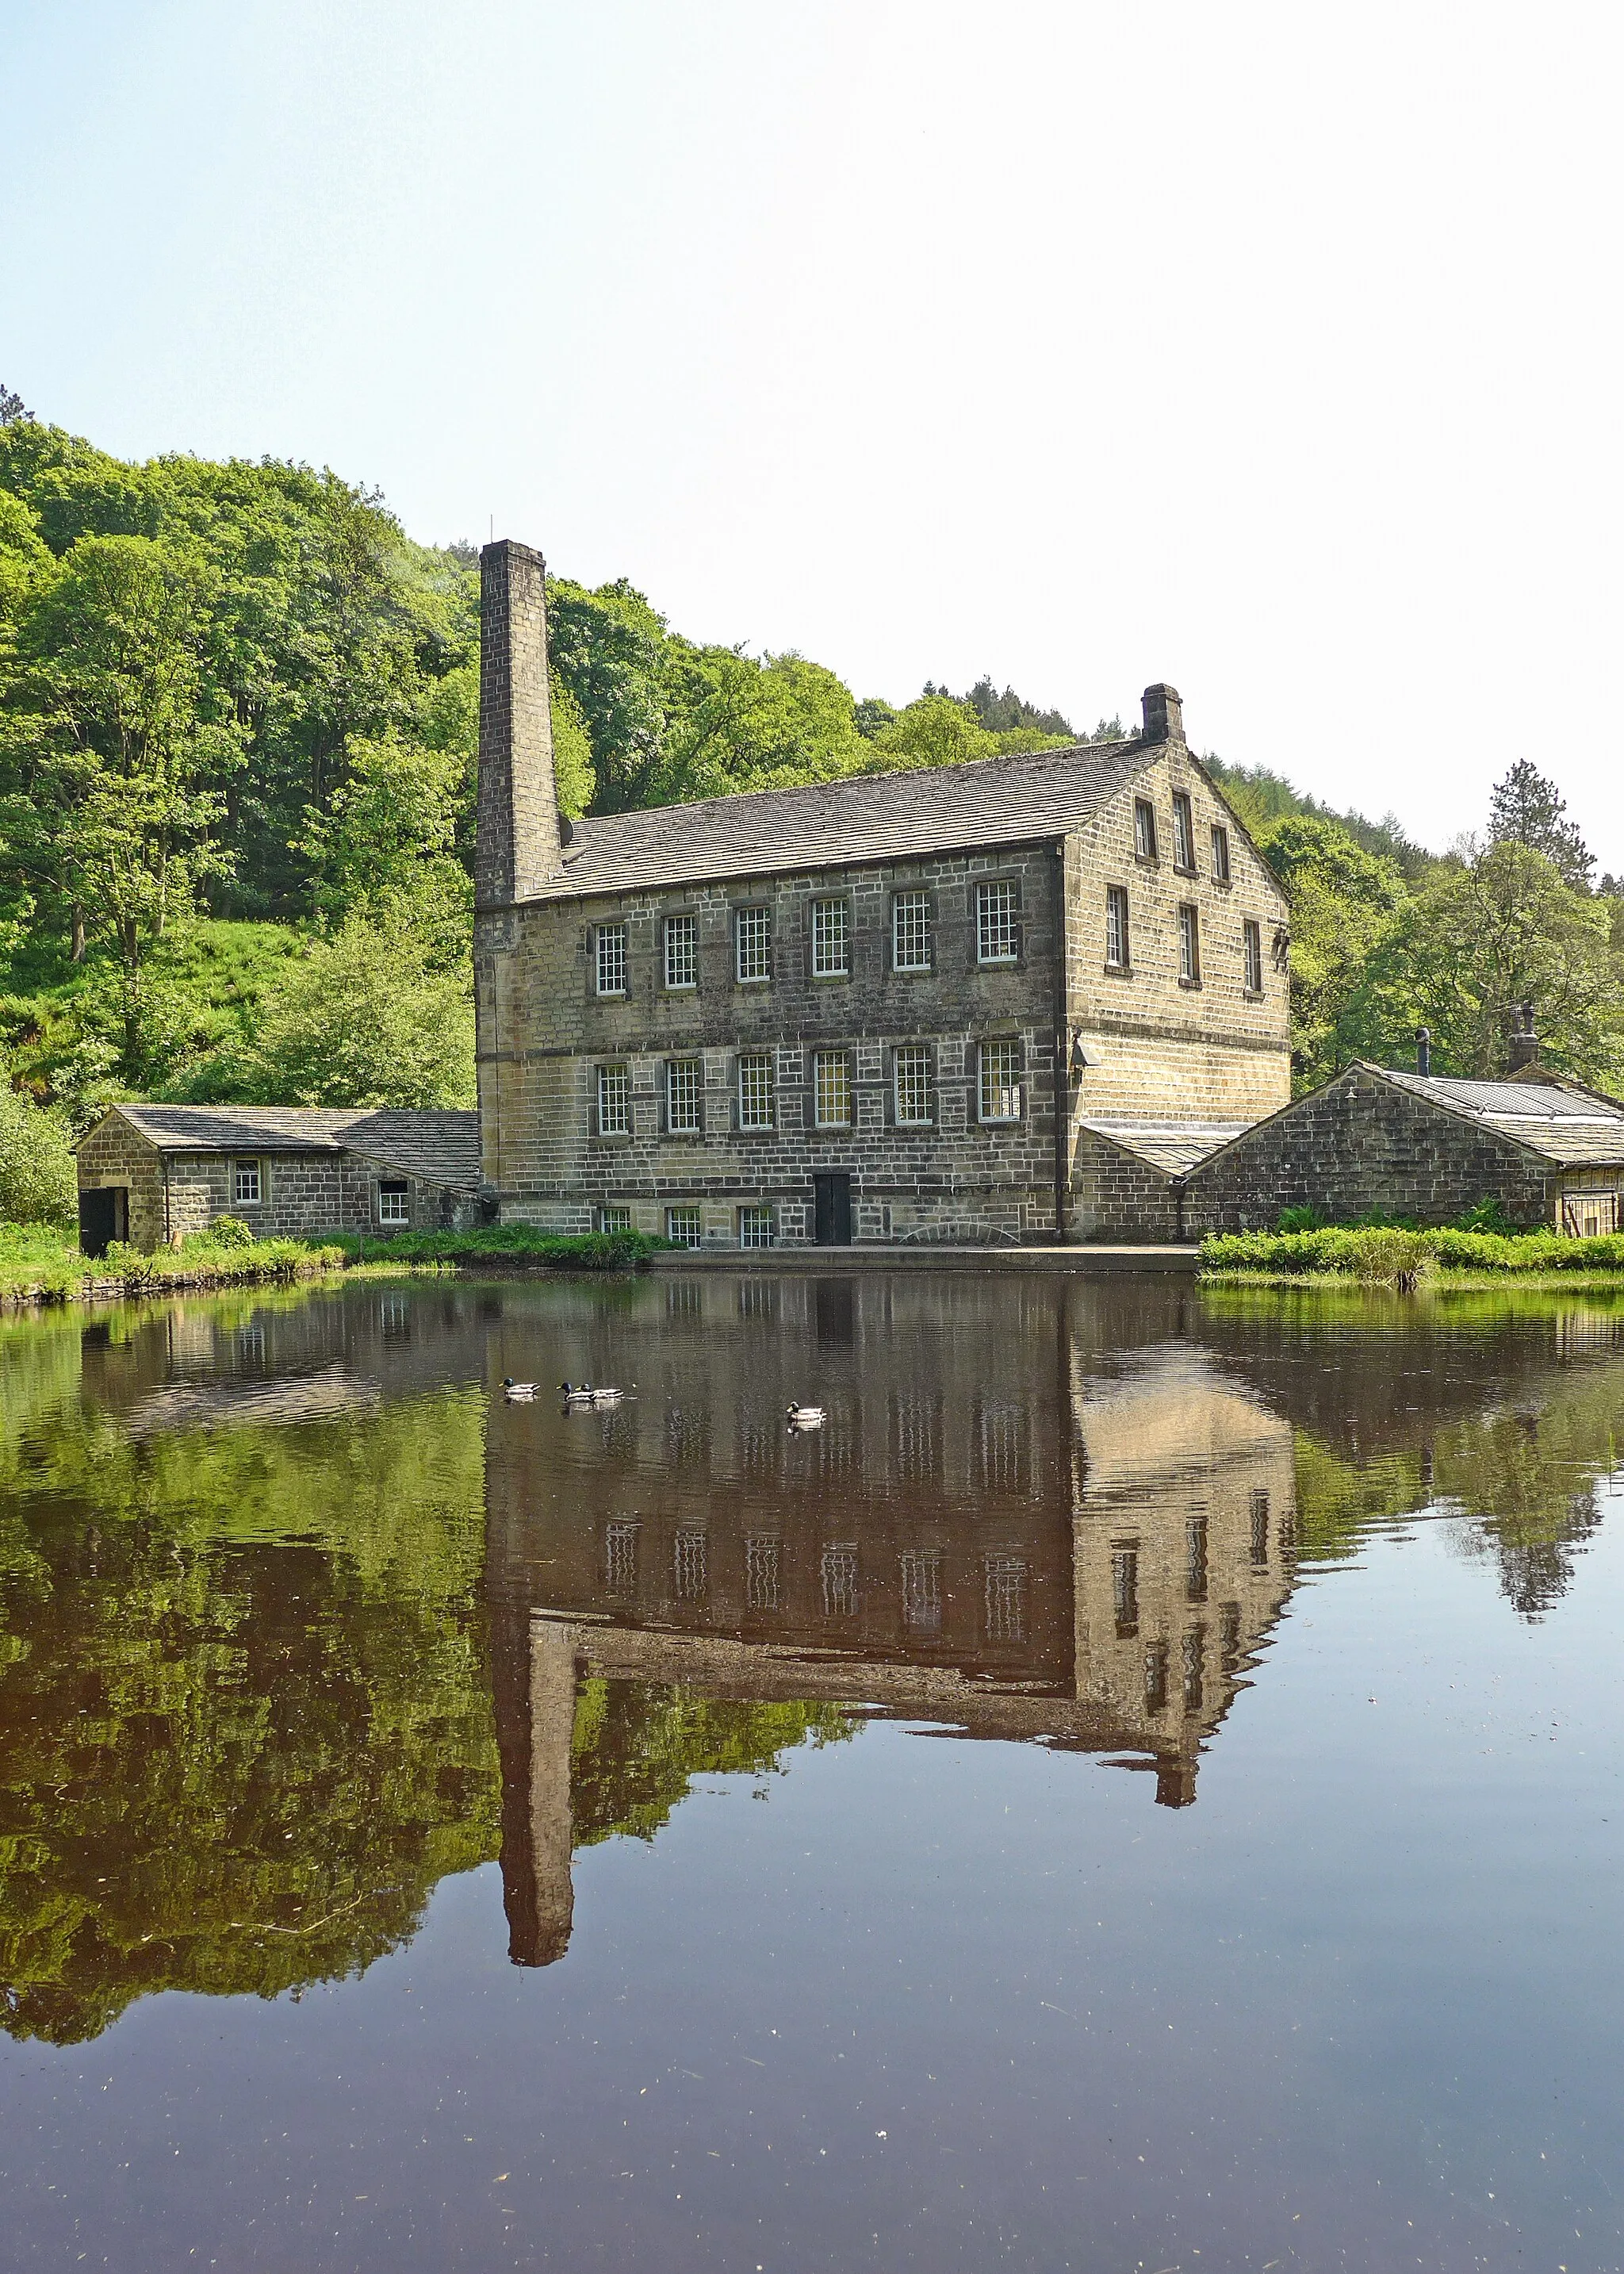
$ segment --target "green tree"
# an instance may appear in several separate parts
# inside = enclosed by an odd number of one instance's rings
[[[472,1105],[475,1097],[472,1002],[465,975],[440,969],[407,912],[387,904],[353,912],[331,937],[320,941],[266,990],[258,1039],[244,1068],[244,1088],[263,1102],[286,1104],[395,1108]]]
[[[1588,891],[1595,862],[1576,825],[1565,819],[1566,803],[1554,784],[1526,759],[1518,760],[1492,791],[1489,838],[1494,844],[1517,843],[1545,856],[1572,890]]]
[[[1600,1085],[1617,1081],[1624,1043],[1624,994],[1607,905],[1570,886],[1545,855],[1512,840],[1492,844],[1467,870],[1440,870],[1372,957],[1350,1014],[1372,1055],[1384,1054],[1422,1023],[1432,1030],[1435,1070],[1490,1078],[1507,1070],[1509,1014],[1524,999],[1535,1004],[1543,1056],[1555,1067]]]
[[[41,1109],[10,1086],[0,1088],[0,1218],[7,1222],[50,1224],[68,1227],[75,1222],[77,1210],[77,1174],[68,1127],[59,1115]]]
[[[143,1064],[143,972],[151,945],[193,912],[203,881],[227,872],[230,860],[212,835],[224,806],[210,782],[232,770],[241,753],[237,724],[215,704],[208,674],[210,577],[198,555],[140,536],[79,538],[57,574],[34,591],[20,630],[1,748],[7,776],[0,824],[12,861],[71,913],[76,958],[93,931],[111,946],[120,972],[125,1072],[138,1077]]]
[[[874,739],[870,766],[883,771],[953,764],[995,755],[998,746],[994,737],[982,726],[971,704],[944,693],[928,692],[903,709]]]
[[[1348,1021],[1370,958],[1399,925],[1410,898],[1403,878],[1393,861],[1362,848],[1335,823],[1322,816],[1296,813],[1268,825],[1258,837],[1259,849],[1286,891],[1290,906],[1290,1016],[1294,1081],[1299,1088],[1313,1088],[1339,1070],[1356,1049]]]

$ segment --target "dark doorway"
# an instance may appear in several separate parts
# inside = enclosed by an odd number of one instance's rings
[[[825,1246],[850,1245],[852,1234],[851,1178],[848,1172],[827,1172],[815,1174],[815,1244]]]
[[[122,1186],[81,1189],[79,1198],[80,1253],[90,1259],[104,1256],[110,1243],[128,1239],[128,1189]]]

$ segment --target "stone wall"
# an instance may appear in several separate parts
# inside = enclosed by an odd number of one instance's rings
[[[164,1179],[161,1155],[117,1114],[108,1114],[86,1133],[77,1148],[78,1180],[79,1190],[123,1186],[128,1193],[128,1233],[131,1245],[148,1253],[162,1243],[166,1236]]]
[[[739,1207],[768,1204],[781,1243],[811,1239],[814,1173],[830,1169],[851,1175],[855,1241],[1019,1239],[1055,1235],[1054,1085],[1059,862],[1052,845],[990,855],[853,868],[583,900],[545,900],[481,918],[476,957],[485,1170],[507,1216],[568,1231],[590,1229],[605,1206],[628,1206],[639,1226],[660,1231],[669,1205],[698,1204],[708,1245],[736,1246]],[[1013,881],[1019,899],[1019,956],[1011,967],[980,968],[974,937],[976,885],[991,877]],[[1019,1044],[1021,1113],[1017,1120],[983,1124],[978,1113],[978,1051],[991,1039]],[[930,894],[934,960],[929,972],[897,973],[891,963],[893,895],[913,889]],[[851,1053],[853,1121],[838,1131],[815,1126],[812,1058],[820,1048]],[[918,1130],[897,1123],[895,1049],[919,1041],[931,1050],[933,1123]],[[739,1127],[738,1055],[765,1050],[773,1053],[777,1126],[757,1133]],[[812,901],[833,898],[847,906],[850,975],[814,978],[810,939]],[[771,909],[774,957],[771,982],[739,983],[734,975],[734,920],[741,907]],[[665,1128],[664,1070],[673,1058],[702,1063],[703,1133],[685,1137]],[[623,1062],[630,1068],[634,1126],[629,1137],[598,1134],[594,1099],[598,1065]],[[663,922],[678,913],[697,919],[698,984],[675,991],[663,986]],[[622,998],[595,992],[596,926],[617,921],[628,926],[628,989]]]
[[[1348,1222],[1376,1211],[1434,1224],[1448,1223],[1488,1195],[1497,1196],[1510,1219],[1524,1226],[1553,1221],[1557,1170],[1508,1139],[1383,1081],[1377,1071],[1358,1065],[1237,1140],[1190,1172],[1184,1185],[1183,1228],[1192,1239],[1211,1231],[1274,1227],[1282,1209],[1312,1206],[1332,1222]]]
[[[1289,921],[1284,894],[1201,770],[1180,745],[1170,745],[1066,843],[1067,1016],[1091,1063],[1072,1078],[1074,1113],[1090,1119],[1145,1115],[1172,1119],[1249,1122],[1279,1110],[1290,1097],[1289,975],[1276,937]],[[1121,970],[1107,963],[1106,901],[1110,885],[1128,892],[1130,965]],[[1190,797],[1194,832],[1194,871],[1175,867],[1174,793]],[[1198,911],[1199,953],[1197,980],[1180,978],[1179,905]],[[1259,925],[1262,987],[1250,991],[1244,983],[1243,924],[1248,918]],[[1134,802],[1150,802],[1156,828],[1156,856],[1147,860],[1136,854]],[[1230,875],[1227,884],[1214,874],[1212,829],[1216,823],[1228,832]]]
[[[1056,1069],[1078,1036],[1092,1065],[1060,1079],[1066,1122],[1066,1238],[1169,1238],[1173,1226],[1168,1179],[1107,1161],[1079,1128],[1082,1115],[1247,1120],[1275,1110],[1289,1093],[1286,974],[1274,961],[1284,900],[1240,829],[1182,746],[1169,746],[1079,833],[1024,848],[575,900],[549,900],[481,915],[475,954],[485,1173],[507,1216],[569,1232],[593,1228],[605,1208],[626,1208],[637,1228],[663,1232],[670,1206],[698,1206],[706,1246],[737,1246],[740,1208],[768,1206],[778,1243],[811,1239],[814,1174],[834,1169],[851,1174],[855,1241],[1018,1242],[1056,1238]],[[990,877],[1013,880],[1019,894],[1019,957],[1011,968],[978,966],[974,934],[975,885]],[[978,1117],[977,1054],[992,1039],[1019,1043],[1023,1084],[1019,1121],[988,1126]],[[812,1055],[820,1047],[851,1050],[853,1126],[835,1133],[813,1126]],[[890,915],[896,893],[929,892],[934,960],[922,974],[892,969]],[[921,1041],[931,1050],[935,1118],[927,1129],[898,1125],[895,1050]],[[777,1126],[759,1133],[738,1126],[738,1056],[754,1049],[774,1053]],[[812,975],[811,904],[831,897],[846,904],[852,969],[838,981]],[[771,983],[741,984],[734,976],[734,920],[741,907],[770,907],[775,953]],[[684,1137],[664,1127],[665,1065],[691,1056],[702,1062],[703,1132]],[[663,986],[662,926],[671,915],[693,915],[698,929],[698,984],[674,991]],[[597,1068],[624,1061],[631,1075],[634,1128],[627,1137],[596,1133]],[[1132,969],[1120,975],[1104,967],[1107,884],[1127,885],[1132,934]],[[612,999],[595,992],[597,926],[627,925],[627,991]],[[1179,903],[1199,908],[1202,951],[1198,981],[1180,982]],[[1192,874],[1174,868],[1174,791],[1192,797],[1196,857]],[[1134,856],[1134,800],[1148,796],[1157,817],[1158,858]],[[1243,986],[1242,920],[1260,925],[1263,988]],[[1216,819],[1229,831],[1230,878],[1214,877],[1210,832]]]
[[[130,1190],[130,1243],[145,1252],[200,1231],[223,1214],[239,1217],[260,1239],[314,1236],[340,1230],[384,1236],[391,1230],[466,1228],[477,1221],[477,1195],[453,1191],[383,1163],[344,1152],[298,1151],[221,1154],[185,1151],[162,1156],[114,1112],[90,1132],[79,1148],[79,1186],[124,1186]],[[383,1225],[379,1212],[380,1181],[405,1182],[410,1225]],[[233,1199],[234,1162],[252,1156],[259,1161],[261,1200],[256,1204]]]
[[[1084,1129],[1078,1133],[1072,1159],[1070,1228],[1074,1239],[1104,1239],[1170,1242],[1180,1238],[1177,1186],[1171,1174],[1100,1133]]]

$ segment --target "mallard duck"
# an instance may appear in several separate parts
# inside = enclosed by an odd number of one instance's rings
[[[596,1387],[584,1383],[573,1385],[566,1382],[560,1385],[567,1405],[593,1406],[614,1404],[622,1399],[624,1392],[618,1388],[610,1386]]]
[[[808,1429],[822,1427],[826,1418],[825,1409],[821,1406],[792,1404],[786,1409],[787,1422],[791,1428]]]
[[[518,1382],[511,1377],[504,1377],[502,1385],[506,1397],[510,1402],[532,1402],[538,1395],[539,1385],[533,1382]]]

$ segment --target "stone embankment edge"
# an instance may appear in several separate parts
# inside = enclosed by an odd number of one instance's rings
[[[831,1271],[1049,1272],[1086,1277],[1197,1275],[1199,1250],[1196,1246],[1148,1245],[971,1247],[956,1246],[831,1247],[814,1246],[759,1250],[680,1250],[658,1253],[648,1259],[647,1269],[660,1274],[688,1271],[755,1271],[824,1274]]]

